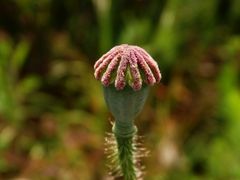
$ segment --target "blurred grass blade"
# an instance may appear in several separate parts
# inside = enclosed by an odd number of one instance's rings
[[[19,42],[13,52],[11,59],[11,68],[15,76],[17,76],[17,75],[19,71],[23,65],[26,59],[30,49],[30,44],[27,40],[23,40]]]
[[[111,17],[111,13],[110,15],[112,1],[110,0],[92,0],[96,10],[99,26],[99,46],[101,53],[105,52],[111,47],[112,43],[112,28]]]

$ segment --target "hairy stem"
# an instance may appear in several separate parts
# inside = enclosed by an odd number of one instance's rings
[[[138,179],[139,180],[143,178],[144,170],[144,166],[141,165],[141,159],[147,156],[148,156],[149,153],[143,145],[143,141],[142,137],[136,136],[136,132],[131,134],[127,136],[124,136],[117,134],[113,131],[115,133],[107,133],[107,137],[105,139],[105,147],[106,145],[105,152],[106,153],[108,160],[108,165],[110,172],[111,176],[116,178],[118,177],[122,177],[126,180],[134,180]]]
[[[125,180],[136,180],[136,172],[134,160],[133,153],[134,155],[133,144],[133,136],[129,137],[119,137],[115,136],[117,142],[118,154],[118,158],[121,169],[124,179]]]

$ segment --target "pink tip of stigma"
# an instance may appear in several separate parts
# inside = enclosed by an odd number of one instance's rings
[[[95,62],[94,68],[95,72],[94,73],[96,79],[100,80],[104,86],[108,86],[113,82],[117,90],[123,90],[126,85],[128,81],[126,77],[127,75],[127,71],[129,70],[131,76],[131,80],[129,85],[136,91],[141,89],[142,85],[142,81],[148,85],[152,85],[155,83],[159,83],[161,79],[161,74],[157,64],[155,60],[143,49],[137,46],[123,44],[114,47],[100,58],[100,59]]]

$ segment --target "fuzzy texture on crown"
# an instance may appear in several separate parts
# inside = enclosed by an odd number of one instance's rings
[[[161,78],[161,74],[157,64],[155,60],[143,49],[137,46],[131,45],[123,44],[114,47],[100,58],[95,64],[94,67],[95,72],[94,75],[96,79],[100,80],[104,86],[108,86],[113,83],[114,83],[117,90],[123,90],[127,83],[136,91],[141,89],[143,82],[149,85],[160,82]]]

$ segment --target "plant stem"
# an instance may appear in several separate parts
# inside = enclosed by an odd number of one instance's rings
[[[136,171],[135,167],[133,153],[134,155],[133,144],[133,135],[129,137],[117,137],[115,134],[116,142],[117,140],[118,155],[119,165],[120,163],[122,173],[124,178],[124,180],[136,180]]]

